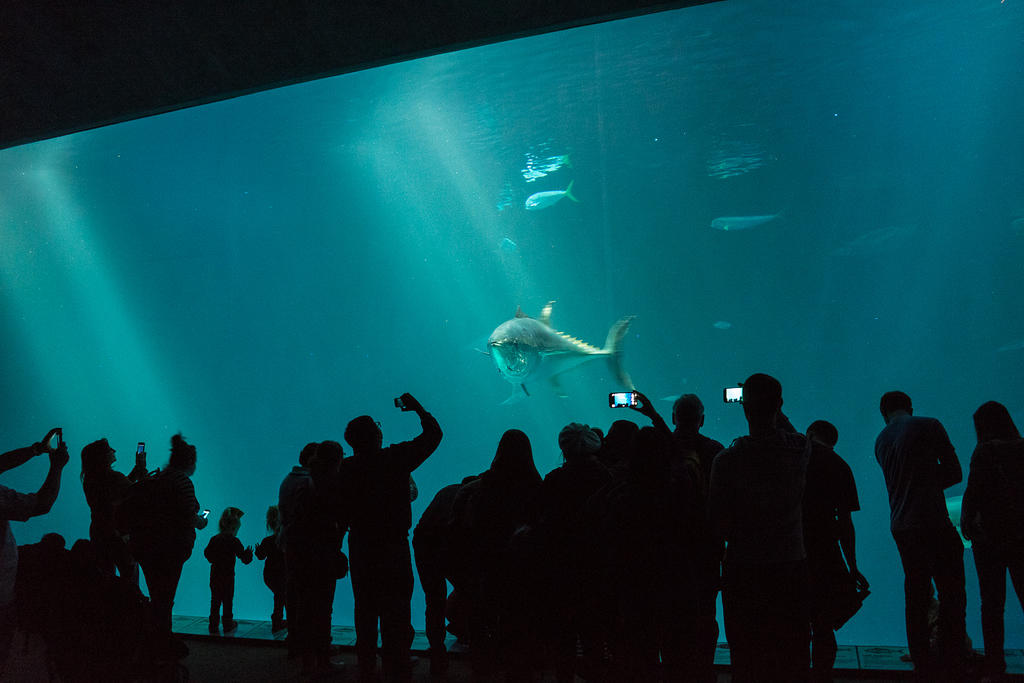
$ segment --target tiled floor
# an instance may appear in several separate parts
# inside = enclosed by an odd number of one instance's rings
[[[836,670],[880,672],[884,671],[903,672],[912,670],[911,663],[901,660],[902,656],[907,654],[907,647],[873,646],[839,646],[835,666]],[[196,637],[237,639],[251,641],[284,641],[288,631],[270,632],[270,622],[239,620],[239,628],[230,634],[210,635],[208,628],[208,619],[204,617],[174,616],[173,627],[176,633]],[[332,631],[332,643],[345,648],[355,647],[355,632],[352,626],[333,626]],[[1008,674],[1024,674],[1024,650],[1006,650]],[[729,665],[729,649],[727,643],[720,643],[716,651],[715,664],[725,666]],[[421,653],[427,650],[428,645],[425,633],[417,630],[412,646],[414,653]],[[448,650],[457,654],[461,648],[450,635],[447,642]]]

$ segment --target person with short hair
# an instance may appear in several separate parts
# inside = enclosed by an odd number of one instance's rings
[[[694,566],[697,584],[697,606],[686,620],[687,636],[683,639],[685,651],[682,658],[695,681],[713,681],[717,678],[714,669],[714,658],[719,632],[717,617],[717,599],[721,581],[721,564],[724,548],[722,540],[713,531],[707,516],[707,505],[713,459],[723,450],[723,444],[699,432],[705,424],[704,405],[697,395],[690,393],[679,397],[673,404],[672,419],[674,427],[670,460],[670,475],[676,489],[690,486],[696,499],[694,507],[698,512],[693,530],[693,551],[696,555]]]
[[[430,669],[432,675],[441,675],[448,670],[448,656],[445,643],[446,633],[445,624],[448,596],[447,578],[451,577],[453,565],[449,544],[449,523],[455,499],[462,486],[478,478],[473,475],[464,478],[461,482],[448,485],[441,488],[421,515],[414,529],[412,543],[416,568],[425,599],[425,631],[429,643]]]
[[[856,485],[851,468],[834,450],[838,437],[838,429],[828,421],[818,420],[809,425],[806,433],[812,448],[807,468],[803,510],[803,534],[808,563],[810,593],[812,657],[811,679],[817,683],[830,683],[837,650],[834,625],[840,618],[840,611],[849,607],[843,602],[858,600],[857,592],[868,589],[868,582],[858,570],[855,549],[855,538],[851,513],[860,509]]]
[[[781,384],[773,377],[760,373],[750,376],[743,385],[743,409],[750,435],[738,438],[713,460],[708,504],[712,526],[727,542],[723,564],[722,595],[725,629],[732,660],[733,681],[799,681],[807,678],[809,660],[809,615],[807,599],[807,564],[802,535],[802,502],[810,447],[805,436],[777,427],[783,402]]]
[[[875,441],[875,455],[884,475],[890,503],[890,526],[905,572],[906,627],[910,653],[917,674],[922,680],[961,674],[965,666],[963,645],[965,636],[966,602],[962,540],[949,518],[943,490],[963,480],[960,463],[944,428],[936,418],[914,416],[910,397],[902,391],[889,391],[881,397],[879,408],[886,425]],[[929,646],[928,611],[930,589],[934,580],[939,604],[939,648],[933,655]]]
[[[349,552],[357,642],[356,646],[360,677],[369,678],[375,675],[379,620],[383,667],[395,681],[409,680],[411,673],[409,654],[414,632],[411,623],[411,600],[413,587],[412,564],[408,535],[411,526],[410,475],[436,450],[442,439],[442,431],[436,419],[409,393],[405,393],[395,402],[402,410],[414,412],[420,419],[422,433],[412,440],[383,447],[383,436],[380,425],[368,414],[355,418],[346,426],[344,438],[353,449],[353,456],[344,460],[340,476],[341,496],[349,516]]]
[[[1006,595],[1006,577],[1008,572],[1019,603],[1024,609],[1024,442],[1005,405],[990,400],[978,408],[973,417],[978,441],[971,459],[967,486],[962,500],[961,529],[965,537],[971,541],[980,590],[986,673],[993,677],[1001,677],[1006,669],[1004,646],[1004,614]]]

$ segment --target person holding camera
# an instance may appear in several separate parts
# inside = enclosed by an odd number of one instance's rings
[[[781,420],[782,386],[776,378],[760,373],[752,375],[743,385],[742,405],[750,435],[738,438],[713,460],[708,500],[711,526],[727,543],[723,564],[722,597],[725,629],[731,652],[733,679],[736,683],[761,680],[806,681],[809,669],[810,622],[807,585],[807,563],[802,534],[802,508],[807,464],[811,451],[807,438],[782,426],[789,422]]]
[[[184,643],[172,637],[172,609],[183,566],[192,553],[196,538],[196,530],[205,528],[208,523],[206,516],[201,514],[191,477],[195,472],[197,460],[196,448],[179,433],[172,437],[170,457],[166,468],[134,486],[143,486],[146,494],[145,506],[132,526],[129,544],[130,550],[139,563],[146,580],[156,621],[157,637],[155,644],[158,655],[179,658],[185,656],[188,650]]]
[[[113,469],[113,464],[116,460],[115,450],[109,444],[106,437],[87,444],[81,451],[82,468],[81,480],[87,503],[91,512],[89,536],[94,545],[101,570],[110,575],[115,575],[115,570],[122,576],[138,586],[138,565],[131,555],[124,537],[116,527],[115,511],[118,504],[127,494],[132,484],[147,477],[144,447],[141,443],[136,455],[136,465],[127,476]]]
[[[411,674],[409,656],[413,633],[411,622],[411,600],[413,587],[412,564],[408,535],[412,520],[409,481],[411,473],[435,451],[442,438],[442,431],[436,419],[408,392],[395,400],[395,406],[404,411],[416,412],[423,432],[412,440],[382,447],[383,437],[380,424],[367,414],[356,418],[346,426],[344,437],[354,451],[353,456],[342,461],[340,480],[342,500],[348,511],[350,564],[357,638],[356,649],[361,678],[371,678],[376,671],[377,627],[379,618],[384,669],[397,681],[408,680]]]
[[[33,457],[47,453],[49,461],[49,469],[42,485],[36,493],[25,494],[0,485],[0,561],[0,663],[6,661],[15,627],[15,612],[14,605],[18,560],[17,545],[10,527],[10,521],[26,521],[30,518],[48,513],[58,496],[63,469],[70,460],[60,427],[49,430],[41,441],[29,446],[12,450],[0,455],[0,473],[19,467]]]

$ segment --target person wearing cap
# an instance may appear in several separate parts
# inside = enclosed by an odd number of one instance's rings
[[[565,426],[557,436],[564,463],[545,476],[540,489],[541,525],[549,552],[553,578],[551,611],[555,621],[558,680],[571,680],[576,652],[577,635],[581,638],[585,649],[594,647],[596,635],[586,629],[597,622],[587,612],[587,596],[595,593],[594,587],[597,580],[597,568],[579,561],[583,556],[578,525],[574,524],[588,499],[597,491],[611,482],[611,475],[596,457],[601,445],[601,437],[587,425],[573,422]]]

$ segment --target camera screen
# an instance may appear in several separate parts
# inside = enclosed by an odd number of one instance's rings
[[[609,406],[613,408],[630,407],[635,407],[638,403],[635,392],[614,392],[609,394]]]
[[[145,451],[145,446],[144,442],[139,442],[137,448],[137,455],[142,455]]]
[[[724,389],[724,401],[728,403],[738,403],[742,402],[743,395],[742,394],[742,387],[730,387]]]

